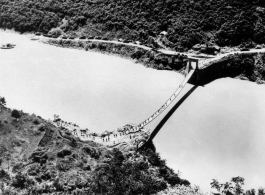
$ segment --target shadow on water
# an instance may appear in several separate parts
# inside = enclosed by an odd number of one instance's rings
[[[214,80],[226,77],[233,77],[233,75],[230,75],[229,72],[230,72],[228,68],[227,69],[227,64],[228,64],[230,60],[225,60],[221,62],[220,62],[203,69],[197,70],[195,72],[191,78],[190,79],[188,83],[195,85],[203,86],[208,84],[214,81]],[[235,74],[234,76],[236,76]]]
[[[168,120],[172,115],[186,99],[193,93],[198,86],[194,86],[183,96],[165,116],[156,127],[152,132],[148,140],[141,148],[153,148],[152,139],[153,141],[153,139],[161,129]]]
[[[248,79],[251,80],[251,75],[255,74],[254,71],[255,71],[254,64],[253,56],[251,55],[240,55],[242,56],[229,59],[231,58],[224,59],[209,66],[205,68],[198,70],[197,69],[191,78],[190,77],[189,83],[194,85],[198,85],[202,86],[210,83],[218,79],[227,77],[234,78],[240,75],[242,75]],[[253,81],[256,79],[252,80]]]

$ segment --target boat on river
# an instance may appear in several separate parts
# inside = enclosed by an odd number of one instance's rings
[[[31,40],[39,40],[39,38],[33,37],[31,38],[29,39]]]
[[[3,45],[2,44],[1,49],[11,49],[15,47],[16,45],[8,43]]]

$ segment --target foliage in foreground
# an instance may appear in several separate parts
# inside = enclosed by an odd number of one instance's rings
[[[237,176],[239,177],[233,177],[230,182],[220,183],[215,178],[211,183],[211,187],[217,190],[220,194],[225,195],[261,195],[265,195],[265,188],[259,188],[257,192],[257,194],[255,189],[246,190],[245,193],[243,187],[245,179],[243,177]]]
[[[29,169],[27,173],[17,173],[14,177],[10,177],[6,171],[2,170],[0,172],[0,178],[5,187],[6,188],[2,190],[7,194],[12,191],[13,194],[41,194],[45,193],[52,194],[60,192],[66,192],[70,194],[85,194],[110,195],[114,194],[117,195],[154,194],[167,188],[169,184],[173,187],[177,185],[184,185],[189,186],[189,181],[181,179],[170,169],[165,165],[165,161],[161,160],[158,154],[151,151],[145,152],[146,154],[129,153],[125,155],[117,149],[115,149],[108,155],[112,155],[112,157],[103,163],[99,163],[93,171],[82,171],[87,173],[76,172],[72,170],[72,172],[68,172],[65,170],[57,172],[53,177],[44,165],[40,166],[38,165],[33,169]],[[43,175],[40,178],[39,175]]]

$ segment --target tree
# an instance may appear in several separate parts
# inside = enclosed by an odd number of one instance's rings
[[[243,194],[244,190],[242,189],[242,185],[244,185],[244,179],[245,178],[237,176],[239,177],[233,177],[231,180],[231,182],[227,182],[222,184],[220,183],[215,179],[210,183],[212,189],[213,188],[214,188],[219,192],[226,195],[230,195],[232,194],[239,195]]]
[[[93,177],[92,181],[91,190],[96,194],[112,195],[113,194],[118,195],[129,194],[127,195],[140,194],[153,194],[159,191],[163,190],[167,187],[166,182],[162,179],[156,177],[149,172],[149,167],[147,162],[139,160],[137,161],[128,161],[119,150],[115,149],[112,154],[113,158],[107,163],[103,164],[96,168],[93,173]]]
[[[234,189],[234,191],[235,195],[239,195],[243,193],[245,191],[242,189],[242,185],[244,185],[244,178],[239,176],[238,177],[234,177],[231,179],[231,183],[232,182],[235,184]]]
[[[221,186],[219,182],[215,179],[212,179],[214,180],[210,183],[211,187],[211,188],[215,188],[219,193],[221,189]]]
[[[6,105],[6,101],[4,97],[0,97],[0,104],[4,106]]]
[[[227,183],[221,184],[222,188],[222,193],[226,195],[227,195],[234,194],[232,193],[234,189],[232,185],[233,184],[229,182],[225,182]]]
[[[14,110],[11,112],[11,116],[16,119],[19,119],[21,116],[18,110]]]
[[[246,191],[245,195],[256,195],[256,193],[255,189],[250,189],[252,190],[246,190]]]
[[[265,189],[263,188],[259,188],[258,191],[258,195],[265,195]]]
[[[13,178],[12,184],[11,185],[17,188],[21,188],[22,189],[27,188],[33,185],[34,185],[35,182],[26,175],[19,173]]]

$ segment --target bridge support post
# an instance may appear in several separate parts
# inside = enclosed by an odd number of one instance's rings
[[[200,69],[199,68],[199,60],[197,59],[192,58],[188,58],[185,72],[185,76],[188,75],[189,71],[193,69],[196,70]]]
[[[185,76],[187,76],[190,70],[190,61],[188,59],[186,66],[185,72]]]

